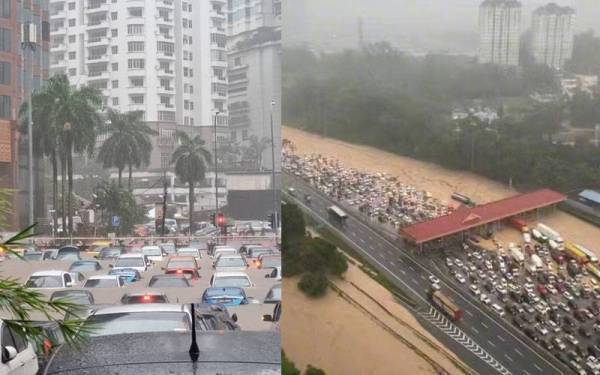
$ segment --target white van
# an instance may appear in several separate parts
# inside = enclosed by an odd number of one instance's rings
[[[11,330],[1,319],[0,322],[0,348],[2,348],[2,359],[0,362],[0,374],[5,375],[36,374],[39,369],[38,360],[33,345],[29,342],[20,334]]]
[[[236,248],[227,246],[216,246],[213,251],[212,258],[216,258],[220,255],[238,255],[238,251]]]

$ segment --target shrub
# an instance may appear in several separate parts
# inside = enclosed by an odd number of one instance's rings
[[[314,298],[319,297],[324,295],[327,289],[328,285],[328,280],[326,276],[322,273],[307,272],[303,275],[300,280],[298,284],[299,289],[305,294],[310,297]]]

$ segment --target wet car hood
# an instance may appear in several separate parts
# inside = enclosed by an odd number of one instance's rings
[[[279,374],[281,362],[280,353],[280,338],[277,332],[250,332],[234,331],[218,332],[198,332],[197,339],[200,355],[197,363],[192,363],[188,352],[191,341],[191,334],[171,332],[165,333],[147,333],[104,336],[90,338],[79,350],[62,345],[51,358],[43,374],[73,375],[77,374],[96,375],[137,375],[141,373],[148,375],[181,374],[215,374],[219,373],[234,374]]]

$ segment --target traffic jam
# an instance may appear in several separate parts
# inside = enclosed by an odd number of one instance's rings
[[[279,331],[279,318],[281,311],[281,253],[274,235],[263,236],[193,237],[173,237],[165,240],[141,238],[118,241],[98,241],[94,243],[51,247],[34,244],[12,248],[18,255],[5,252],[0,256],[0,272],[52,300],[61,300],[75,304],[76,308],[69,311],[63,319],[83,319],[91,329],[90,337],[153,332],[190,332],[193,322],[197,331]],[[31,316],[54,340],[35,350],[39,369],[43,369],[52,351],[49,346],[56,347],[65,341],[59,330],[42,316]],[[192,303],[195,319],[190,317]]]
[[[508,320],[528,337],[579,374],[600,374],[600,269],[597,258],[593,252],[581,245],[565,241],[557,231],[542,223],[531,228],[522,220],[514,218],[510,220],[511,226],[522,233],[522,242],[503,244],[496,240],[496,250],[483,250],[472,237],[458,247],[444,249],[435,259],[449,272],[456,287],[463,289],[499,318]],[[439,280],[432,276],[431,281],[432,300],[436,306],[456,322],[462,318],[460,310],[450,299],[444,296]]]

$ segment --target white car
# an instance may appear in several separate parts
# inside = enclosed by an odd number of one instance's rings
[[[119,288],[123,286],[123,279],[117,275],[95,275],[97,276],[92,276],[88,278],[83,286],[85,288]]]
[[[535,328],[540,334],[540,335],[544,336],[548,334],[549,333],[546,327],[541,324],[537,324],[536,323]]]
[[[215,272],[212,276],[210,282],[211,287],[239,287],[246,288],[255,286],[254,284],[245,272]]]
[[[492,306],[491,306],[494,311],[501,316],[501,317],[505,315],[505,312],[503,308],[497,304],[492,304]]]
[[[480,291],[477,285],[473,284],[472,283],[469,287],[470,291],[476,296],[480,295]]]
[[[573,345],[578,345],[579,343],[579,341],[571,334],[567,334],[563,337],[565,337],[565,339]]]
[[[163,251],[161,247],[157,246],[143,246],[141,250],[142,254],[147,256],[148,259],[154,262],[162,262],[163,258]]]
[[[446,259],[446,265],[449,267],[453,266],[454,263],[453,262],[452,258],[448,257]]]
[[[35,272],[30,276],[25,284],[26,288],[37,289],[55,289],[71,287],[75,285],[76,283],[68,272],[57,270],[49,270],[47,271],[39,271]]]
[[[35,351],[33,345],[29,342],[19,333],[15,332],[0,320],[0,347],[2,350],[2,359],[0,362],[0,374],[5,375],[18,375],[35,374],[39,371],[38,359]]]
[[[466,280],[462,274],[460,273],[456,273],[455,276],[456,280],[460,283],[463,284],[467,281]]]
[[[434,275],[430,275],[429,277],[429,281],[433,284],[439,284],[440,282],[440,280],[436,277]]]
[[[482,293],[481,295],[480,293],[480,301],[484,303],[484,304],[488,304],[488,306],[491,302],[490,298],[487,295]]]
[[[563,293],[563,297],[570,301],[571,300],[575,299],[574,298],[568,291],[566,291]]]
[[[145,255],[137,253],[133,253],[129,254],[124,254],[119,256],[116,260],[114,265],[108,265],[114,269],[134,269],[140,272],[145,272],[149,267],[149,261]]]
[[[201,253],[199,249],[198,248],[188,247],[185,247],[177,249],[177,255],[180,256],[192,256],[196,258],[197,260],[201,259]]]
[[[227,246],[216,246],[213,251],[213,252],[212,256],[215,258],[219,257],[221,255],[237,255],[239,251],[235,248]]]
[[[245,271],[249,266],[244,257],[240,255],[219,255],[214,263],[213,268],[217,271]]]

